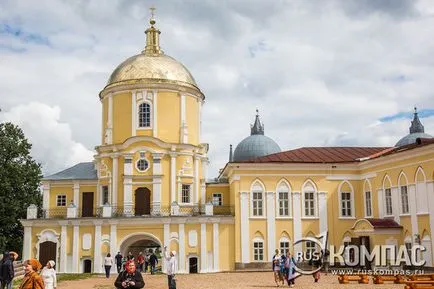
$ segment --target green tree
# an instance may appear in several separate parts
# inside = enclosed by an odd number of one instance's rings
[[[17,126],[11,123],[0,123],[0,252],[7,250],[12,250],[17,252],[21,255],[23,240],[23,228],[19,220],[26,218],[26,214],[27,208],[30,204],[34,204],[40,207],[42,200],[41,193],[39,187],[42,176],[40,164],[35,161],[30,155],[30,151],[32,146],[25,137],[23,131]]]

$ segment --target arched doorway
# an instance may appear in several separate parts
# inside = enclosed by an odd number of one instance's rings
[[[48,241],[46,241],[39,244],[39,260],[42,265],[45,266],[45,265],[49,260],[53,260],[56,261],[56,252],[57,244],[54,242]]]
[[[142,187],[135,190],[135,216],[149,215],[150,213],[150,198],[151,192],[148,188],[144,187]]]
[[[162,244],[158,238],[151,234],[147,233],[138,233],[136,234],[132,234],[128,236],[121,241],[120,250],[125,257],[130,251],[136,259],[140,251],[144,253],[152,249],[153,253],[155,251],[158,258],[162,253]]]

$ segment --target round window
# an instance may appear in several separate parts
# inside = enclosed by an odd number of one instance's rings
[[[148,169],[149,165],[148,161],[147,161],[144,159],[139,159],[137,162],[137,169],[140,171],[146,171]]]

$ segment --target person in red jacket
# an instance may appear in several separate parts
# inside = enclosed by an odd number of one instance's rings
[[[139,272],[142,272],[143,270],[143,266],[145,259],[142,252],[140,252],[137,258]]]

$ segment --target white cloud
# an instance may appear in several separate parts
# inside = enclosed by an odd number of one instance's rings
[[[12,122],[20,127],[32,145],[32,156],[43,165],[43,172],[46,174],[51,174],[80,162],[89,161],[93,160],[94,152],[86,148],[83,144],[73,140],[70,124],[60,121],[61,109],[57,106],[51,107],[45,104],[38,102],[30,102],[30,103],[13,107],[11,110],[2,112],[0,120],[5,121]]]
[[[248,1],[215,1],[174,0],[159,2],[156,14],[157,26],[161,31],[161,44],[164,51],[187,66],[206,95],[206,103],[203,114],[203,141],[210,143],[211,177],[228,161],[229,143],[235,145],[250,133],[249,124],[254,121],[255,109],[259,108],[266,134],[274,139],[283,150],[304,146],[339,145],[394,145],[399,138],[407,134],[410,120],[400,120],[369,127],[383,117],[404,111],[411,111],[414,104],[421,108],[433,108],[434,59],[434,39],[432,35],[434,3],[426,0],[417,1],[401,0],[393,1],[357,0],[327,1],[318,5],[318,1]],[[8,0],[0,3],[0,23],[7,23],[28,32],[46,37],[51,46],[26,43],[4,33],[0,33],[0,96],[3,108],[7,110],[34,101],[61,108],[61,121],[70,125],[69,139],[82,144],[88,151],[100,143],[101,125],[101,109],[98,95],[113,69],[126,58],[141,51],[144,44],[144,30],[147,25],[147,9],[154,3],[150,1],[80,1],[58,1],[42,0],[32,5],[27,1]],[[434,134],[434,117],[421,119],[428,133]],[[48,146],[55,152],[57,143],[52,141]],[[74,149],[70,149],[58,158],[66,158]],[[27,50],[21,53],[9,47]],[[53,160],[45,159],[48,165]]]

